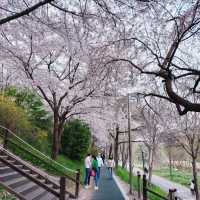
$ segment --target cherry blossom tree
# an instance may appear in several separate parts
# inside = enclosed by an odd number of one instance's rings
[[[133,69],[135,73],[137,72],[144,77],[149,84],[153,78],[159,88],[158,92],[157,94],[151,84],[143,91],[138,91],[146,97],[149,96],[153,96],[167,100],[175,105],[180,115],[183,115],[190,111],[200,112],[200,107],[199,102],[194,103],[191,97],[194,95],[198,96],[199,73],[198,66],[199,60],[198,56],[199,42],[199,17],[200,2],[198,1],[188,3],[188,1],[174,2],[170,1],[160,2],[161,3],[155,2],[144,3],[143,6],[135,7],[135,10],[143,8],[143,12],[137,12],[136,20],[131,21],[127,18],[123,19],[132,25],[127,25],[124,36],[119,35],[117,39],[110,41],[107,45],[111,47],[121,49],[121,56],[110,55],[111,60],[106,63],[118,63],[115,65],[125,65],[125,63]],[[124,10],[124,14],[129,12]]]
[[[155,98],[151,98],[150,106],[149,104],[145,104],[143,107],[141,103],[142,110],[141,108],[141,117],[143,121],[144,126],[140,133],[139,131],[138,137],[139,137],[143,138],[144,144],[147,148],[148,152],[148,160],[149,182],[151,182],[153,167],[156,153],[158,148],[161,144],[166,136],[166,133],[163,132],[165,124],[164,122],[162,113],[166,112],[162,109],[165,109],[162,104],[163,103],[161,100],[157,99],[154,97]]]
[[[54,159],[58,156],[60,142],[64,124],[69,117],[79,114],[83,114],[81,107],[86,106],[82,104],[97,91],[101,93],[101,87],[102,83],[109,73],[109,69],[102,67],[101,62],[102,58],[98,58],[99,53],[95,50],[97,45],[91,45],[91,39],[95,43],[97,38],[102,35],[104,26],[107,20],[115,25],[115,15],[104,1],[90,1],[90,5],[87,1],[66,2],[61,0],[57,2],[44,0],[39,2],[31,2],[27,1],[19,2],[10,2],[5,0],[4,3],[0,9],[5,17],[1,19],[0,23],[5,25],[1,27],[1,40],[0,44],[1,52],[1,57],[7,68],[11,66],[16,69],[21,82],[20,85],[32,86],[44,99],[53,113],[54,119],[52,157]],[[99,29],[99,34],[96,33]]]
[[[195,191],[196,199],[199,199],[198,176],[197,178],[197,168],[196,164],[197,160],[200,150],[200,144],[199,125],[199,121],[200,121],[199,117],[199,113],[194,112],[188,113],[183,117],[181,119],[178,115],[177,117],[175,112],[171,112],[174,114],[171,116],[176,122],[176,129],[171,130],[171,134],[168,135],[168,137],[173,137],[174,139],[175,145],[182,149],[189,156],[191,160],[192,166],[192,171],[195,188]],[[170,128],[168,131],[170,132]]]
[[[54,119],[52,154],[52,158],[56,159],[59,151],[60,142],[64,124],[68,118],[74,115],[83,114],[83,111],[77,106],[88,99],[96,91],[101,91],[101,86],[105,76],[104,69],[102,69],[100,65],[95,65],[92,56],[92,51],[91,51],[85,47],[85,53],[87,50],[87,54],[81,54],[82,50],[78,41],[76,41],[76,35],[75,35],[69,39],[64,38],[50,29],[44,29],[37,24],[33,24],[26,27],[23,23],[21,27],[19,24],[19,29],[17,33],[9,34],[10,37],[13,36],[13,41],[5,46],[1,45],[8,58],[10,65],[13,64],[23,71],[29,85],[32,85],[47,103],[50,109],[52,110]]]

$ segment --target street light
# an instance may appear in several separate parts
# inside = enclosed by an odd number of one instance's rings
[[[132,96],[136,94],[134,93],[128,93],[127,97],[128,103],[128,107],[127,105],[128,109],[128,137],[129,153],[129,179],[130,189],[129,191],[131,195],[133,193],[132,188],[132,147],[131,134],[131,130],[130,117],[131,119],[130,115],[131,117],[130,108],[130,98],[131,96],[134,97]]]
[[[130,118],[130,108],[129,93],[128,96],[128,136],[129,152],[129,180],[130,188],[129,193],[132,194],[132,148],[131,137],[131,133]]]

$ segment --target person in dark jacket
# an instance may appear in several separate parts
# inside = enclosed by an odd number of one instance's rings
[[[103,153],[102,152],[101,157],[103,161],[103,164],[105,164],[105,154]]]

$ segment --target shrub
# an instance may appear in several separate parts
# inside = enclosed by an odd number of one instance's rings
[[[9,129],[19,136],[21,138],[26,141],[31,145],[41,150],[46,152],[47,146],[48,146],[47,137],[48,136],[47,132],[31,124],[31,121],[30,121],[26,111],[22,108],[16,105],[15,101],[12,98],[0,95],[0,125],[1,125]]]
[[[8,97],[7,97],[0,95],[0,124],[8,128],[14,132],[16,132],[19,130],[25,130],[30,129],[31,125],[27,118],[26,113],[19,107]]]
[[[88,125],[81,121],[77,119],[72,121],[65,125],[64,130],[61,141],[61,153],[65,154],[68,157],[75,160],[80,160],[84,157],[88,150],[90,143],[91,137],[91,133],[89,128]]]
[[[7,89],[6,87],[5,93],[8,97],[12,98],[18,107],[20,107],[26,112],[30,122],[35,126],[41,129],[42,129],[46,130],[50,132],[51,130],[52,120],[50,115],[51,114],[46,111],[42,100],[40,96],[39,96],[33,91],[27,88],[24,89],[20,88],[12,87],[8,87]]]

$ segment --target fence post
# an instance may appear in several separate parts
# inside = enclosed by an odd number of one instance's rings
[[[142,197],[141,196],[141,182],[140,184],[141,178],[140,180],[141,176],[139,171],[137,171],[137,175],[138,185],[138,198]]]
[[[173,190],[171,189],[169,189],[169,200],[173,200]]]
[[[80,178],[80,169],[77,169],[76,178],[76,183],[75,196],[77,198],[79,194]]]
[[[60,199],[58,200],[65,200],[65,192],[66,184],[66,180],[64,176],[63,176],[61,177],[60,178]]]
[[[4,141],[4,145],[3,146],[6,150],[8,146],[8,138],[9,134],[8,130],[5,130]]]
[[[147,183],[146,176],[144,173],[143,178],[143,200],[147,200]]]
[[[174,189],[169,189],[169,200],[176,200],[177,199],[176,194],[177,189],[173,188]]]

